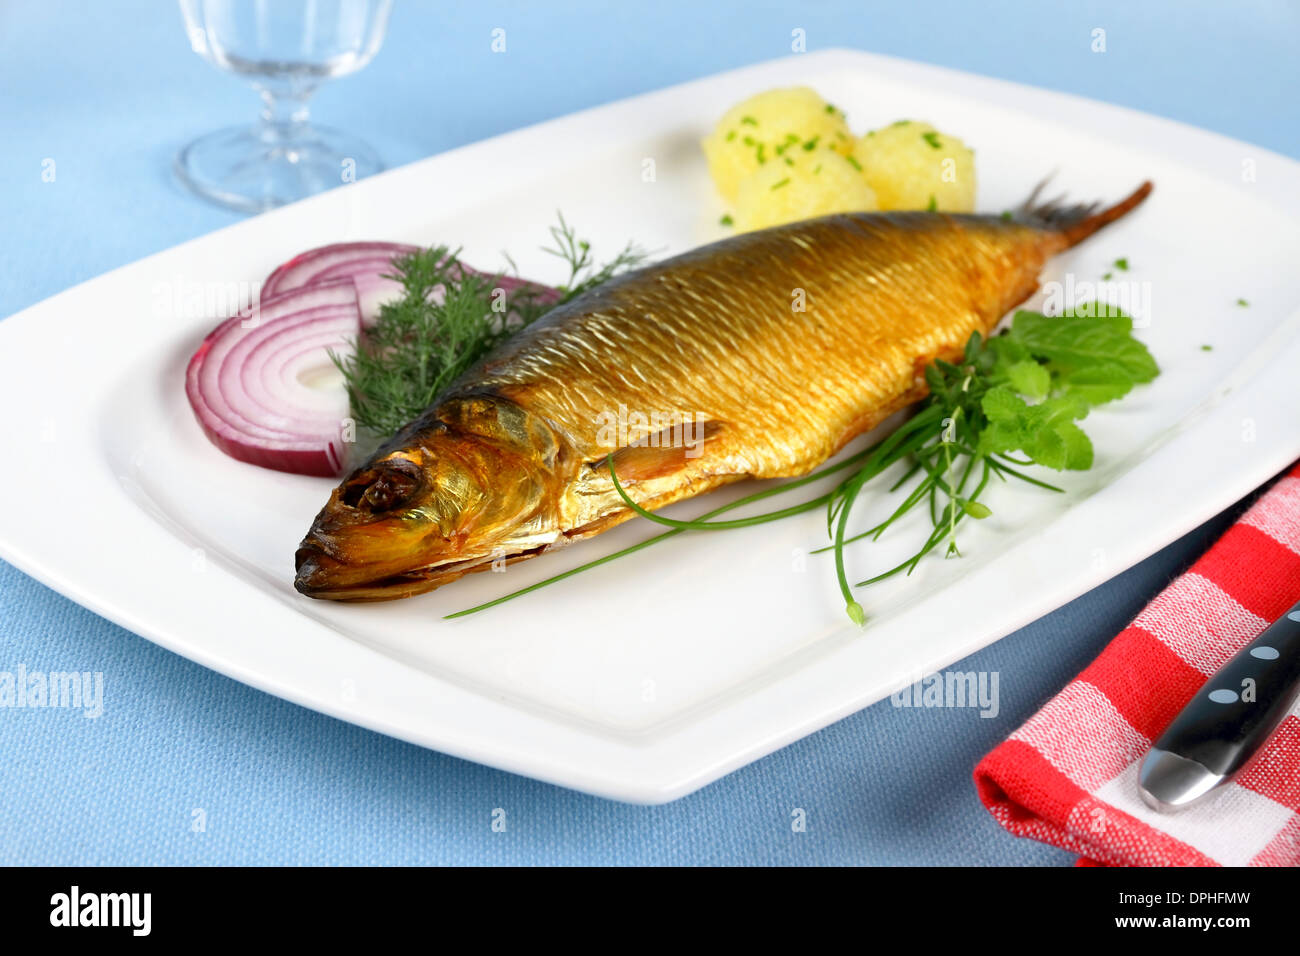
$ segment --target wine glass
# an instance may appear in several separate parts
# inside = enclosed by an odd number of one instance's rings
[[[382,162],[371,148],[354,136],[309,122],[308,100],[320,82],[359,70],[373,58],[383,41],[392,0],[178,0],[193,50],[218,68],[246,77],[263,98],[260,122],[254,126],[223,129],[200,137],[179,151],[174,165],[179,179],[197,194],[240,211],[260,212],[382,170]]]

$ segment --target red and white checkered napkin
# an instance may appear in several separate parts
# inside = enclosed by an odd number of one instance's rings
[[[1195,565],[1161,592],[1085,671],[975,767],[975,781],[981,799],[997,820],[1015,835],[1033,838],[1081,854],[1081,865],[1300,865],[1300,705],[1292,709],[1273,738],[1234,782],[1200,803],[1177,813],[1159,814],[1142,803],[1136,787],[1139,763],[1154,740],[1216,669],[1300,599],[1300,463],[1265,493]]]

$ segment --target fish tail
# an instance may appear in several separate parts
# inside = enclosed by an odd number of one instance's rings
[[[1146,180],[1126,198],[1106,208],[1099,208],[1101,203],[1081,204],[1068,204],[1063,196],[1041,203],[1037,199],[1046,184],[1045,180],[1036,187],[1017,212],[1016,220],[1057,233],[1062,242],[1062,248],[1068,248],[1078,244],[1106,225],[1119,219],[1142,203],[1152,191],[1153,184]]]

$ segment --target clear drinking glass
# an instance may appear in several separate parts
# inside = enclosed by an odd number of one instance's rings
[[[229,207],[245,211],[263,211],[382,170],[382,162],[368,145],[347,133],[309,123],[308,100],[320,82],[359,70],[374,57],[384,38],[392,0],[178,0],[193,50],[218,68],[246,77],[263,98],[261,121],[254,126],[223,129],[194,140],[177,154],[175,165],[178,176],[192,191]]]

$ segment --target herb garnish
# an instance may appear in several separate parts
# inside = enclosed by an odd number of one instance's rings
[[[1248,301],[1243,298],[1238,298],[1236,301],[1236,305],[1240,307],[1248,307],[1249,305]]]
[[[632,511],[671,530],[482,605],[447,616],[460,617],[493,606],[686,531],[747,527],[825,507],[831,544],[819,551],[833,550],[836,573],[849,618],[862,626],[867,616],[851,590],[915,569],[924,556],[946,542],[945,555],[960,556],[955,531],[964,518],[984,519],[992,513],[979,499],[991,480],[1013,478],[1058,493],[1061,489],[1018,470],[1032,464],[1056,470],[1086,470],[1094,463],[1092,442],[1077,424],[1093,407],[1122,397],[1136,385],[1153,380],[1159,369],[1145,346],[1132,336],[1132,319],[1104,303],[1096,303],[1097,315],[1050,317],[1030,311],[1017,311],[1009,330],[986,341],[973,332],[959,365],[936,359],[924,370],[930,394],[917,413],[884,440],[838,463],[795,480],[756,493],[689,521],[673,520],[645,510],[628,496],[612,467],[612,455],[606,462],[615,489]],[[890,526],[922,502],[927,502],[932,531],[914,554],[902,563],[850,586],[845,566],[845,545],[864,539],[877,540]],[[891,493],[920,478],[886,520],[849,537],[849,513],[866,483],[900,462],[909,468],[890,488]],[[785,508],[738,519],[714,520],[718,515],[853,468],[832,491]]]
[[[570,276],[557,288],[561,295],[558,301],[545,307],[544,312],[606,282],[616,274],[635,268],[645,261],[649,255],[634,242],[628,242],[614,258],[597,268],[594,263],[589,242],[577,238],[574,230],[565,220],[562,214],[557,213],[558,224],[548,227],[555,247],[542,247],[542,251],[563,259],[570,268]],[[528,321],[532,320],[537,315],[528,315]]]
[[[381,307],[381,315],[348,357],[330,356],[343,374],[353,416],[359,426],[380,435],[391,435],[426,409],[436,394],[506,335],[499,313],[492,313],[490,300],[495,281],[460,271],[456,252],[441,246],[421,250],[395,263],[395,278],[403,284],[404,296]]]
[[[941,149],[942,145],[937,133],[933,131],[928,131],[922,134],[922,139],[934,149]]]

